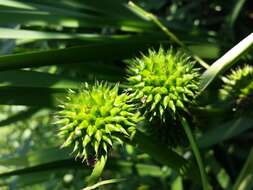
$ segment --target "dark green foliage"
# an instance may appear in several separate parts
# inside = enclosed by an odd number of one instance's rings
[[[252,111],[253,99],[253,67],[247,65],[234,71],[226,77],[223,77],[223,81],[224,83],[223,87],[220,91],[220,98],[225,102],[232,107],[233,111],[243,112],[247,112]]]
[[[252,88],[252,46],[253,42],[252,25],[252,10],[253,2],[249,0],[214,1],[200,0],[193,1],[181,0],[136,0],[132,2],[124,0],[58,0],[0,0],[0,167],[0,190],[59,190],[94,189],[127,190],[131,189],[142,190],[158,189],[163,190],[209,190],[209,185],[215,190],[249,190],[253,189],[252,118]],[[86,158],[89,168],[83,163]],[[57,126],[51,123],[58,122]]]

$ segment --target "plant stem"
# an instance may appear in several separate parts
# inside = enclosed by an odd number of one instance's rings
[[[87,182],[89,186],[94,184],[97,183],[97,182],[101,175],[105,166],[107,160],[107,156],[101,156],[101,157],[97,162],[90,176],[88,177]]]
[[[188,124],[186,119],[182,117],[181,119],[181,123],[184,129],[190,143],[192,150],[197,162],[200,172],[202,184],[203,189],[206,190],[210,190],[210,188],[207,177],[204,166],[199,150],[195,139]]]
[[[126,179],[112,179],[108,180],[105,180],[97,183],[91,186],[89,186],[81,190],[92,190],[98,188],[98,187],[110,184],[117,183],[124,181]]]
[[[188,53],[206,69],[209,68],[209,65],[203,60],[195,54],[174,34],[165,26],[162,23],[156,16],[151,13],[148,12],[143,9],[131,1],[128,4],[133,10],[143,17],[149,20],[150,20],[156,24],[165,34],[171,38],[171,40],[178,44],[180,46]]]
[[[253,175],[252,177],[253,169],[253,147],[252,147],[249,154],[247,159],[234,185],[233,190],[247,190],[252,189],[253,185]]]

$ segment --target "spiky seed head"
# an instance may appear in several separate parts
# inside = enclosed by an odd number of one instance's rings
[[[145,113],[151,121],[154,116],[160,116],[162,119],[165,112],[169,112],[174,118],[177,109],[186,110],[185,104],[191,102],[194,98],[198,89],[199,77],[198,69],[194,67],[194,62],[190,60],[190,58],[180,51],[176,52],[172,49],[166,51],[161,47],[158,52],[154,50],[149,50],[148,55],[143,55],[139,58],[128,61],[128,71],[129,75],[127,79],[132,88],[127,89],[129,90],[133,99],[140,101]]]
[[[222,79],[224,83],[222,88],[219,93],[221,100],[228,104],[233,106],[232,107],[233,111],[237,111],[239,110],[243,112],[248,111],[250,110],[248,109],[252,109],[253,101],[253,67],[248,65],[245,65],[245,66],[232,71],[232,73],[227,76],[222,78]]]
[[[142,120],[140,113],[136,112],[134,106],[128,104],[130,98],[126,93],[118,94],[118,85],[110,87],[105,83],[96,83],[94,86],[84,85],[81,89],[76,92],[70,90],[65,100],[60,107],[62,109],[56,113],[56,123],[61,126],[59,135],[64,137],[65,141],[62,147],[73,146],[77,156],[86,160],[90,158],[90,156],[99,158],[101,155],[105,155],[114,142],[121,140],[114,134],[119,134],[129,136],[134,132],[133,127]]]

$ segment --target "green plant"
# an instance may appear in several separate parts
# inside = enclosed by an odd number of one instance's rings
[[[57,112],[56,117],[57,121],[54,123],[61,125],[59,135],[65,137],[65,141],[62,147],[67,147],[74,144],[74,148],[73,152],[77,152],[77,157],[83,158],[83,160],[89,161],[90,158],[96,159],[100,159],[101,156],[105,156],[115,142],[121,142],[120,138],[118,138],[116,134],[118,134],[130,137],[134,135],[135,127],[142,119],[140,115],[136,110],[135,105],[129,104],[129,97],[126,93],[118,94],[119,89],[117,85],[112,88],[105,83],[97,83],[93,86],[90,86],[86,83],[83,87],[76,92],[71,90],[70,89],[67,98],[59,107],[63,109]]]
[[[138,101],[140,106],[143,108],[145,114],[147,114],[151,121],[153,117],[157,116],[165,120],[164,112],[169,112],[174,118],[178,108],[187,112],[186,104],[192,103],[195,96],[196,96],[198,89],[198,84],[199,78],[198,69],[194,68],[194,64],[189,57],[179,51],[175,52],[173,49],[165,50],[161,47],[158,51],[150,50],[148,55],[142,55],[142,57],[133,59],[128,62],[128,71],[129,75],[127,79],[130,87],[128,90],[130,92],[133,99]]]
[[[233,0],[229,4],[224,1],[144,0],[127,1],[123,0],[63,0],[57,1],[43,0],[0,0],[0,7],[0,174],[0,189],[41,190],[109,189],[116,190],[142,189],[181,190],[195,189],[232,190],[249,190],[253,188],[252,135],[253,122],[252,115],[252,48],[253,44],[252,23],[252,2],[248,0]],[[112,102],[117,99],[123,106],[115,106]],[[107,98],[101,99],[101,94]]]
[[[223,81],[224,83],[223,87],[220,91],[220,97],[222,101],[226,102],[227,105],[231,105],[233,111],[244,112],[250,111],[251,110],[251,106],[253,102],[252,95],[253,97],[253,80],[252,82],[253,74],[253,67],[248,65],[233,71],[232,72],[231,74],[225,77],[223,77]]]

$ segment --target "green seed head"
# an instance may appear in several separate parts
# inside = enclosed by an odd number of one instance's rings
[[[115,141],[120,141],[116,134],[127,136],[131,136],[134,131],[133,130],[137,123],[143,119],[140,114],[136,112],[134,106],[129,104],[129,96],[125,93],[118,95],[118,84],[113,89],[106,84],[102,83],[97,83],[91,87],[87,84],[77,92],[70,90],[65,102],[60,106],[62,110],[58,111],[56,115],[57,120],[56,123],[61,126],[59,135],[64,137],[65,141],[62,147],[73,146],[74,148],[74,152],[77,152],[77,156],[86,159],[90,156],[94,156],[99,157],[107,153],[108,149],[112,146]]]
[[[128,70],[129,74],[128,81],[132,88],[129,89],[133,98],[141,103],[145,113],[149,116],[151,121],[154,116],[160,116],[162,119],[164,114],[167,110],[174,118],[177,109],[182,109],[186,111],[185,104],[192,101],[198,89],[198,84],[199,78],[198,69],[194,68],[194,63],[186,55],[181,52],[175,52],[170,48],[167,52],[161,47],[158,52],[150,49],[148,55],[142,55],[142,57],[134,59],[129,61],[129,66]]]
[[[253,101],[253,67],[247,65],[242,68],[238,68],[237,70],[232,71],[232,73],[226,77],[223,78],[224,85],[220,91],[220,94],[221,100],[227,103],[232,106],[234,111],[238,110],[243,111],[249,111],[249,109],[252,109]]]

